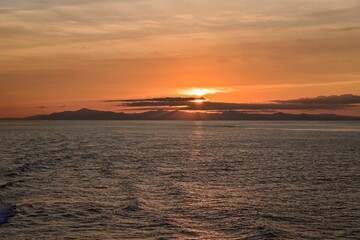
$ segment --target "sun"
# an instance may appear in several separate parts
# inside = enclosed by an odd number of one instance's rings
[[[201,97],[209,94],[213,94],[217,93],[222,92],[221,90],[212,88],[192,88],[190,89],[184,90],[179,92],[179,94],[183,95],[187,95]]]
[[[193,102],[198,103],[203,103],[208,101],[208,100],[204,98],[205,99],[197,99],[193,100]]]

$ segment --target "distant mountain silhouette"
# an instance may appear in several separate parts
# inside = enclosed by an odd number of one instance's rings
[[[295,114],[281,113],[281,112],[270,114],[248,113],[233,111],[226,111],[218,113],[193,112],[175,111],[151,111],[140,113],[135,113],[127,114],[122,112],[118,113],[116,112],[92,110],[84,108],[77,111],[67,111],[49,114],[50,115],[39,115],[21,118],[25,120],[360,120],[360,117],[346,116],[330,114]]]
[[[107,111],[102,111],[92,110],[85,108],[75,111],[67,111],[55,113],[52,113],[48,115],[36,115],[34,116],[26,117],[23,119],[30,120],[122,120],[125,116],[126,118],[126,114]]]

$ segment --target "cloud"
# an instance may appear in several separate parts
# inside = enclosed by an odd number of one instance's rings
[[[345,27],[334,29],[334,31],[342,32],[355,31],[360,31],[360,26],[353,26],[349,27]]]
[[[207,101],[207,99],[203,97],[190,97],[186,98],[178,97],[167,97],[163,98],[156,98],[140,99],[136,99],[114,100],[108,100],[104,102],[120,102],[123,103],[118,106],[135,107],[183,107],[183,108],[188,106],[195,102],[203,102]]]
[[[35,108],[42,109],[46,109],[51,107],[48,106],[38,106]],[[55,108],[65,108],[66,106],[67,105],[63,105],[59,106],[55,106]]]
[[[255,103],[245,103],[241,104],[235,103],[208,102],[199,104],[195,103],[191,103],[184,109],[187,110],[318,110],[322,109],[331,110],[339,109],[339,106],[335,105],[335,106],[320,104],[307,105],[291,104],[292,103],[284,104],[277,104]]]
[[[304,98],[289,100],[275,100],[272,102],[278,103],[303,104],[312,105],[316,104],[331,105],[345,105],[356,104],[360,104],[360,96],[358,95],[349,94],[345,94],[343,95],[322,96],[321,96],[313,98]]]
[[[166,97],[162,98],[153,98],[137,99],[133,99],[107,100],[103,101],[106,102],[180,102],[185,102],[199,100],[206,100],[206,98],[202,97],[186,97],[188,98],[180,97]]]
[[[173,97],[159,98],[139,99],[117,100],[108,100],[104,102],[122,102],[117,106],[130,107],[139,110],[139,108],[144,109],[160,107],[168,107],[173,109],[175,107],[180,110],[205,110],[209,111],[238,110],[261,110],[265,111],[272,110],[335,110],[353,107],[360,102],[360,96],[349,94],[338,96],[323,96],[312,98],[304,98],[292,100],[275,100],[271,103],[239,103],[213,102],[209,101],[205,98],[189,98]]]

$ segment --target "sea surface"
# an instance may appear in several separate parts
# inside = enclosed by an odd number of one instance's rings
[[[287,239],[360,239],[360,122],[234,121],[28,121],[0,121],[0,224],[0,240],[53,239]]]

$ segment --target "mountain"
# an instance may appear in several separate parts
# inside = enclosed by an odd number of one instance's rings
[[[39,115],[22,118],[25,120],[360,120],[360,117],[346,116],[330,114],[291,114],[278,112],[273,114],[261,114],[257,113],[252,114],[248,113],[233,111],[226,111],[218,113],[193,112],[177,111],[151,111],[140,113],[133,113],[129,114],[106,111],[91,110],[84,108],[77,111],[67,111],[49,114],[50,115]]]
[[[50,115],[37,115],[23,118],[26,120],[121,120],[125,118],[126,114],[122,113],[118,113],[107,111],[100,111],[83,108],[77,111],[67,111],[49,114]]]

